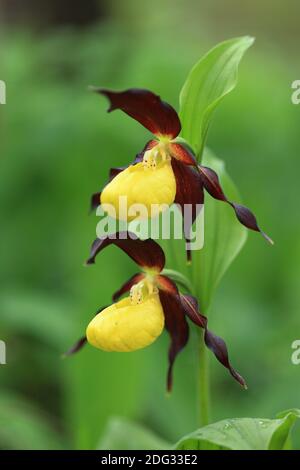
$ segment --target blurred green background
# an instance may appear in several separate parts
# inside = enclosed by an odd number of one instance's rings
[[[97,217],[88,215],[89,196],[105,182],[109,166],[126,164],[142,147],[149,134],[139,125],[120,113],[106,114],[107,103],[86,90],[90,84],[114,88],[141,87],[151,89],[178,108],[178,95],[190,67],[214,44],[226,38],[247,34],[256,36],[256,42],[242,62],[237,89],[226,99],[217,112],[209,136],[209,145],[225,162],[247,205],[255,211],[262,225],[277,243],[272,249],[256,234],[250,233],[247,244],[222,281],[211,308],[211,327],[227,341],[234,364],[247,380],[250,389],[243,393],[223,368],[211,357],[213,420],[236,416],[273,417],[280,410],[299,406],[300,368],[291,363],[291,343],[300,337],[299,319],[300,295],[299,142],[300,107],[291,104],[291,82],[300,78],[298,47],[300,6],[298,1],[288,1],[154,0],[148,3],[135,0],[118,1],[70,2],[0,1],[1,50],[0,77],[7,85],[7,104],[0,107],[1,200],[0,337],[7,345],[7,365],[0,367],[0,447],[14,449],[96,448],[112,416],[120,416],[144,424],[171,443],[196,428],[196,381],[197,361],[194,336],[176,363],[174,390],[170,398],[165,395],[168,338],[166,334],[150,348],[130,354],[109,354],[87,347],[77,356],[64,360],[59,357],[84,330],[87,323],[98,307],[108,304],[112,293],[137,267],[113,246],[104,252],[95,267],[84,268],[83,263],[95,234]],[[299,430],[295,438],[300,449]]]

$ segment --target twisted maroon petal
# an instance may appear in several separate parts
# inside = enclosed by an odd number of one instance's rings
[[[128,165],[120,167],[114,167],[110,168],[109,175],[109,181],[107,182],[111,182],[114,178],[128,167]]]
[[[100,204],[101,192],[95,192],[97,193],[93,193],[90,200],[90,212],[94,211]]]
[[[84,336],[74,343],[74,344],[68,351],[63,354],[64,357],[72,355],[76,353],[81,350],[86,343],[87,343],[87,339],[86,336]]]
[[[272,245],[274,244],[274,241],[263,231],[259,228],[256,218],[252,212],[246,207],[236,203],[230,202],[229,203],[234,210],[237,218],[244,226],[250,229],[261,233],[264,238]]]
[[[143,273],[138,273],[134,275],[127,281],[113,294],[112,298],[113,302],[116,302],[123,294],[128,292],[129,290],[130,292],[131,287],[141,281],[145,276]]]
[[[165,256],[161,247],[152,239],[141,240],[133,233],[126,231],[124,231],[98,238],[94,241],[91,248],[90,255],[86,263],[88,264],[94,264],[97,254],[109,245],[113,245],[117,246],[129,256],[141,267],[145,269],[152,269],[160,272],[163,268],[165,264]]]
[[[171,156],[176,159],[187,165],[196,166],[197,164],[195,157],[191,149],[186,145],[182,143],[172,143],[171,142],[170,147]]]
[[[158,286],[158,288],[173,294],[178,295],[178,289],[174,281],[173,281],[167,276],[161,274],[157,276],[156,277],[156,282]]]
[[[192,225],[201,209],[201,206],[204,202],[203,184],[199,172],[194,168],[183,163],[176,159],[172,158],[171,162],[176,181],[176,190],[175,203],[179,204],[184,218],[184,231],[186,241],[189,242],[190,233]],[[191,213],[185,214],[184,207],[186,205],[191,205]],[[191,251],[187,248],[187,259],[191,261]]]
[[[199,312],[198,304],[195,298],[189,295],[180,295],[181,302],[185,313],[191,320],[195,324],[200,327],[204,329],[204,338],[206,346],[212,351],[217,359],[222,365],[228,369],[230,373],[234,378],[242,387],[246,389],[247,387],[246,383],[242,376],[232,367],[229,361],[228,352],[227,347],[223,339],[208,330],[207,325],[208,321],[206,317]]]
[[[82,336],[81,338],[74,343],[68,351],[63,354],[63,357],[66,357],[74,354],[78,352],[84,347],[87,342],[87,340],[86,336]],[[101,307],[101,308],[97,310],[93,317],[95,316],[106,308],[108,307]]]
[[[167,136],[170,138],[176,138],[180,132],[181,128],[180,120],[177,113],[174,108],[167,103],[161,100],[160,97],[150,91],[143,89],[130,89],[119,92],[98,88],[94,88],[96,92],[105,96],[109,99],[110,105],[108,112],[110,112],[116,109],[120,109],[134,119],[141,123],[141,124],[155,135],[160,136]]]
[[[272,239],[264,232],[259,228],[256,218],[252,212],[246,207],[236,203],[229,201],[225,195],[221,186],[218,176],[215,171],[207,167],[203,166],[199,166],[199,169],[201,176],[202,181],[205,188],[213,198],[223,201],[227,203],[234,209],[237,219],[247,228],[257,232],[260,232],[263,236],[270,244],[274,243]]]
[[[173,380],[173,368],[175,360],[178,354],[185,346],[189,337],[189,329],[188,324],[185,318],[184,312],[176,285],[169,279],[168,291],[161,288],[159,290],[160,301],[163,308],[165,319],[165,326],[170,335],[171,341],[168,354],[169,364],[167,376],[167,390],[171,392]],[[161,278],[166,276],[158,276]]]

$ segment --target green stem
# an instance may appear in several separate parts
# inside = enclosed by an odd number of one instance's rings
[[[204,342],[204,331],[199,331],[199,358],[198,387],[198,413],[199,417],[198,419],[200,427],[207,425],[210,421],[210,388],[209,365],[209,361],[208,350]]]

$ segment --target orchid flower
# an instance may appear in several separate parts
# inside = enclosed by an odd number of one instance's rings
[[[147,347],[159,337],[165,327],[171,338],[168,357],[169,363],[167,378],[167,388],[169,392],[172,387],[172,372],[175,359],[178,354],[187,344],[189,336],[189,328],[187,317],[197,326],[203,329],[206,346],[212,351],[220,363],[227,368],[233,377],[246,389],[246,384],[243,378],[234,370],[229,361],[226,343],[207,328],[207,318],[200,312],[196,299],[190,295],[180,293],[174,281],[164,274],[165,256],[161,247],[153,239],[142,240],[138,239],[135,234],[128,232],[119,232],[113,236],[97,238],[92,245],[90,255],[87,261],[88,265],[95,263],[96,256],[107,246],[114,245],[122,250],[137,263],[142,270],[127,280],[113,296],[113,305],[99,310],[86,329],[86,336],[82,337],[66,354],[69,355],[80,350],[86,342],[97,348],[105,351],[128,352]],[[124,294],[128,295],[119,300]]]
[[[198,164],[192,150],[189,146],[178,139],[181,128],[180,118],[174,108],[150,91],[142,89],[130,89],[121,92],[117,92],[98,88],[94,88],[96,92],[107,97],[110,103],[109,112],[119,109],[140,123],[156,137],[148,142],[132,164],[125,168],[115,168],[111,169],[109,182],[102,191],[92,195],[92,208],[97,207],[100,203],[108,207],[113,207],[116,217],[129,219],[127,214],[119,214],[119,202],[121,197],[126,197],[128,205],[141,204],[147,208],[147,213],[151,215],[151,207],[155,205],[163,207],[169,206],[173,203],[177,203],[183,212],[185,203],[192,206],[192,215],[191,226],[199,211],[199,206],[204,203],[204,189],[214,198],[228,203],[234,210],[238,221],[249,229],[259,232],[272,244],[272,240],[259,227],[255,217],[249,209],[239,204],[229,201],[222,190],[217,174],[211,169]],[[191,255],[188,251],[188,260]]]

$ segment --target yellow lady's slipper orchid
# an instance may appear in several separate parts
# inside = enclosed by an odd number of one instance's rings
[[[140,240],[134,234],[127,232],[119,232],[112,237],[107,236],[94,240],[87,264],[93,264],[98,253],[111,244],[115,245],[124,251],[141,267],[143,271],[131,277],[113,296],[114,304],[98,311],[94,318],[87,327],[86,336],[82,337],[65,355],[70,355],[80,350],[86,342],[99,349],[107,351],[127,352],[136,350],[146,347],[155,341],[162,332],[164,325],[170,335],[171,341],[168,355],[169,363],[167,378],[167,388],[170,392],[172,386],[172,373],[175,360],[178,354],[186,345],[189,335],[189,327],[185,317],[189,317],[192,322],[204,330],[204,338],[207,346],[221,363],[242,386],[246,387],[244,379],[234,370],[229,361],[227,347],[223,340],[207,329],[207,319],[199,310],[196,299],[189,295],[180,294],[176,285],[171,279],[162,273],[165,263],[165,255],[160,246],[152,239]],[[120,297],[130,291],[130,296],[118,301]]]
[[[127,198],[128,209],[135,204],[144,205],[146,217],[151,217],[156,215],[174,202],[180,206],[184,214],[184,205],[192,205],[192,215],[191,220],[185,220],[185,234],[188,240],[188,234],[191,227],[204,202],[204,189],[213,197],[229,204],[234,210],[237,218],[243,225],[252,230],[260,232],[270,243],[274,243],[260,228],[253,213],[245,207],[228,200],[221,187],[217,174],[211,169],[198,164],[192,150],[184,143],[178,140],[178,136],[181,130],[181,125],[179,117],[174,108],[150,91],[141,89],[131,89],[119,92],[96,88],[95,91],[107,97],[110,103],[109,112],[119,108],[131,117],[139,122],[147,129],[154,134],[155,139],[149,141],[142,152],[137,156],[133,165],[126,169],[122,168],[112,169],[110,181],[101,193],[95,193],[92,197],[92,207],[97,207],[99,203],[107,205],[106,209],[111,216],[130,221],[134,218],[144,218],[144,214],[138,213],[131,215],[119,209],[121,195]],[[187,251],[188,259],[192,258],[191,253]],[[156,207],[157,203],[163,205],[160,209]]]
[[[148,90],[134,89],[118,92],[101,89],[94,90],[107,97],[110,102],[109,112],[119,108],[133,118],[154,134],[155,139],[148,142],[144,149],[136,158],[134,163],[128,167],[111,169],[109,182],[101,193],[95,193],[92,197],[92,209],[101,203],[113,217],[129,220],[142,214],[132,214],[126,211],[136,204],[143,205],[147,210],[147,217],[153,217],[162,210],[159,206],[169,206],[174,202],[178,204],[183,212],[186,204],[192,207],[192,216],[188,223],[190,228],[198,213],[198,206],[204,204],[204,189],[213,197],[229,204],[234,210],[237,218],[243,225],[252,230],[261,232],[268,241],[273,242],[259,227],[255,217],[250,210],[227,199],[220,184],[217,174],[211,169],[198,164],[192,150],[177,139],[181,129],[180,119],[175,109]],[[108,246],[114,244],[124,251],[142,268],[143,272],[133,275],[113,296],[114,304],[100,310],[87,327],[86,334],[65,354],[70,355],[80,350],[87,341],[97,348],[107,351],[134,351],[150,345],[162,332],[164,325],[170,335],[171,341],[168,354],[169,364],[167,379],[167,389],[172,390],[172,374],[175,358],[188,342],[189,328],[186,317],[204,330],[204,340],[206,345],[214,354],[217,359],[245,389],[246,384],[242,376],[236,372],[229,362],[228,352],[225,342],[207,328],[207,319],[199,310],[197,300],[189,294],[181,295],[174,281],[162,273],[165,263],[165,255],[160,246],[152,240],[139,240],[133,233],[121,232],[94,240],[87,264],[93,264],[98,253]],[[118,205],[122,197],[127,198],[127,208],[124,214]],[[131,296],[118,301],[120,297],[129,291]],[[153,212],[153,205],[156,206],[157,213]],[[192,256],[188,250],[188,259]],[[185,232],[187,240],[189,234]],[[113,209],[110,213],[109,206]]]
[[[118,174],[103,190],[101,194],[101,203],[109,215],[116,218],[129,221],[138,218],[151,218],[156,216],[163,210],[169,206],[174,202],[176,193],[176,182],[170,160],[162,161],[158,163],[154,160],[151,166],[144,159],[144,162],[131,165],[126,169]],[[138,207],[134,208],[133,205],[142,205],[143,211],[139,211]],[[136,212],[131,215],[126,210],[131,208]],[[121,205],[125,197],[125,204],[123,208]]]
[[[142,281],[138,284],[131,287],[131,295],[108,307],[94,317],[87,328],[86,334],[88,342],[95,347],[107,351],[128,352],[144,348],[154,342],[162,332],[164,327],[164,315],[157,289],[151,293],[143,293],[144,282]]]

